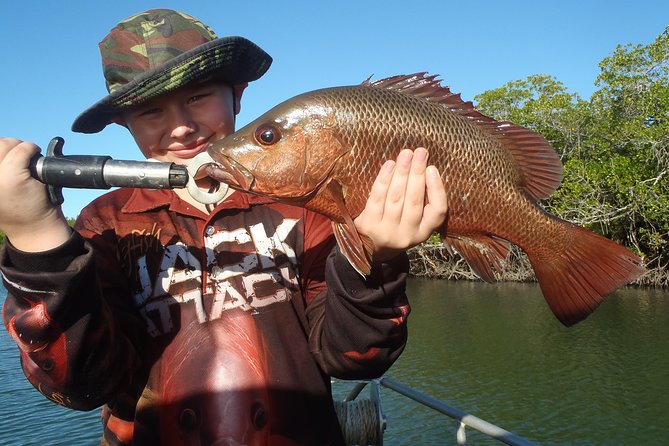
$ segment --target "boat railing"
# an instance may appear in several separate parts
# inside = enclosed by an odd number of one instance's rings
[[[386,417],[381,407],[380,396],[380,387],[386,388],[449,417],[457,422],[456,439],[457,445],[467,445],[466,427],[469,427],[501,442],[513,446],[535,446],[533,443],[511,432],[466,412],[448,405],[434,398],[387,377],[382,377],[378,379],[357,382],[344,399],[334,402],[347,444],[354,445],[371,445],[375,446],[383,444],[383,436],[387,423]],[[357,399],[364,388],[370,384],[370,397]]]

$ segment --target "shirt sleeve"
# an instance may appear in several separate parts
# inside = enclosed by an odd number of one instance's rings
[[[91,244],[74,231],[71,238],[60,247],[41,253],[26,253],[14,248],[7,240],[0,256],[0,268],[8,294],[3,307],[3,323],[18,346],[23,369],[28,381],[48,398],[61,405],[82,410],[94,409],[104,403],[118,385],[127,385],[137,366],[135,348],[128,335],[140,329],[140,321],[116,311],[102,296],[102,288],[106,286],[98,279],[96,261]]]
[[[361,276],[351,265],[335,245],[331,231],[323,227],[323,222],[316,220],[305,226],[305,256],[304,267],[308,269],[309,283],[307,314],[310,326],[309,342],[312,353],[325,373],[340,379],[367,379],[381,376],[397,359],[405,347],[407,338],[407,317],[411,311],[406,294],[406,284],[409,268],[408,256],[404,253],[386,263],[374,265],[369,276]],[[317,235],[309,233],[315,229]]]

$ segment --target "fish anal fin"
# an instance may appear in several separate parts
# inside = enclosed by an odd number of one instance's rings
[[[530,249],[527,253],[544,296],[553,313],[565,326],[570,326],[584,319],[595,310],[608,294],[637,278],[644,272],[641,259],[626,248],[606,238],[588,230],[565,222],[570,228],[568,236],[569,242],[559,243],[565,248],[558,253],[552,251],[534,254]]]
[[[503,261],[507,258],[510,249],[508,243],[504,240],[483,234],[460,236],[449,234],[443,240],[446,247],[452,252],[459,254],[467,263],[474,272],[483,280],[491,283],[496,281],[495,272],[502,273]]]
[[[332,224],[335,237],[342,254],[346,257],[349,262],[361,275],[366,276],[371,272],[371,254],[374,248],[371,239],[360,234],[356,228],[351,215],[346,206],[345,200],[341,186],[338,181],[331,181],[326,187],[326,192],[332,201],[336,205],[343,220],[342,222],[333,221]]]
[[[391,90],[423,99],[427,101],[440,104],[451,112],[464,118],[501,144],[512,156],[521,178],[519,186],[523,188],[529,196],[536,200],[547,198],[555,191],[562,181],[563,167],[560,158],[547,141],[540,135],[524,127],[505,121],[499,121],[485,115],[476,110],[471,101],[464,102],[459,94],[452,93],[448,87],[442,86],[438,76],[422,72],[406,75],[400,75],[374,81],[365,81],[362,85],[374,88]]]

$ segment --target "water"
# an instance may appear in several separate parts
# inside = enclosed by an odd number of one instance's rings
[[[79,412],[66,409],[51,402],[36,391],[23,375],[20,365],[18,349],[3,326],[0,330],[0,446],[27,445],[94,445],[98,443],[102,433],[99,410],[88,412]],[[7,293],[0,283],[0,304],[4,302]]]
[[[490,284],[421,280],[412,280],[409,289],[413,309],[410,319],[410,339],[407,348],[388,376],[453,406],[489,421],[540,445],[646,445],[669,444],[669,294],[663,291],[626,289],[613,295],[587,320],[571,328],[564,328],[549,312],[536,284]],[[386,444],[455,444],[456,423],[384,388],[382,398],[389,425]],[[467,429],[469,444],[501,444]]]
[[[613,295],[586,321],[569,329],[562,326],[552,316],[534,284],[490,284],[423,280],[411,280],[409,286],[413,311],[410,317],[410,339],[406,350],[387,376],[453,406],[496,424],[540,445],[648,445],[669,444],[669,295],[666,291],[626,289]],[[19,368],[17,351],[5,330],[0,328],[0,445],[94,445],[100,437],[99,411],[84,413],[66,410],[46,400],[28,384]],[[455,443],[456,422],[386,389],[382,389],[382,405],[389,422],[385,437],[385,445],[439,445]],[[467,429],[468,445],[501,444]],[[346,395],[349,383],[335,383],[336,396]],[[4,300],[5,290],[0,287],[0,301]]]

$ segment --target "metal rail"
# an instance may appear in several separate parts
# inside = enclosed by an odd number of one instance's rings
[[[443,414],[459,422],[459,426],[456,433],[457,445],[466,445],[466,434],[465,430],[467,426],[472,428],[499,441],[512,446],[535,446],[533,443],[515,434],[468,413],[448,405],[430,396],[417,391],[403,384],[388,378],[384,377],[367,382],[361,382],[355,385],[343,401],[351,401],[355,399],[369,382],[374,386],[383,386]]]

